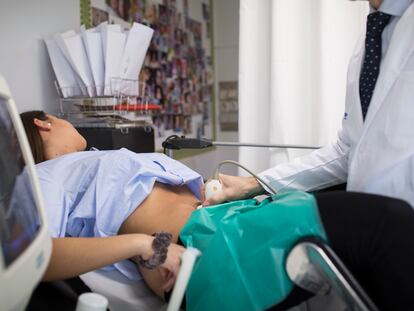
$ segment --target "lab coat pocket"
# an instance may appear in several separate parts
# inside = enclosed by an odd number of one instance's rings
[[[406,157],[395,164],[385,168],[378,172],[369,179],[367,181],[365,185],[362,189],[363,192],[373,193],[395,197],[408,201],[412,204],[414,201],[414,153]]]
[[[400,74],[392,89],[385,100],[384,105],[384,111],[382,112],[387,121],[384,125],[385,126],[390,138],[392,137],[399,144],[411,144],[414,137],[414,132],[412,129],[412,125],[414,121],[414,71],[405,71]]]

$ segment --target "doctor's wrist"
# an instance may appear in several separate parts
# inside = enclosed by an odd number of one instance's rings
[[[248,189],[246,197],[253,197],[267,193],[260,183],[259,183],[257,179],[253,177],[247,177],[248,179]]]

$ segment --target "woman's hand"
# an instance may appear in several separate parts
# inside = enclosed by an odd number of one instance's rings
[[[162,287],[163,291],[170,291],[174,284],[178,275],[180,267],[181,261],[181,257],[186,248],[176,244],[171,244],[168,248],[167,258],[165,262],[160,266],[160,273],[164,280],[163,286]]]
[[[251,177],[233,176],[229,175],[219,174],[219,180],[222,186],[222,190],[218,192],[208,199],[209,200],[205,199],[205,187],[203,186],[201,190],[201,193],[203,197],[203,206],[218,204],[226,201],[230,201],[248,198],[261,194],[265,193],[263,187],[259,184],[255,178]]]
[[[159,270],[161,275],[164,280],[162,287],[163,291],[169,291],[174,284],[179,272],[181,261],[181,257],[186,248],[176,244],[172,243],[168,247],[167,257],[164,263],[159,266]],[[143,234],[138,234],[141,247],[138,249],[139,255],[130,258],[139,265],[140,257],[145,260],[148,260],[154,253],[152,245],[154,238],[155,237]]]

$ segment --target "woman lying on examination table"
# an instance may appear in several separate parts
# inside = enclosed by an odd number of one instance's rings
[[[85,151],[86,141],[69,122],[36,110],[20,114],[33,152],[45,202],[45,207],[53,240],[53,255],[44,280],[64,279],[110,265],[129,278],[135,280],[143,279],[156,294],[164,299],[164,292],[170,291],[177,275],[182,247],[176,244],[181,230],[186,228],[197,213],[193,213],[201,199],[200,189],[203,185],[201,176],[179,162],[158,153],[136,154],[125,149],[110,151]],[[381,310],[392,310],[389,305],[407,304],[405,297],[406,288],[398,287],[398,280],[413,274],[410,264],[412,257],[411,247],[403,243],[405,237],[414,235],[414,215],[410,206],[401,201],[401,206],[393,208],[392,212],[387,206],[387,199],[383,196],[376,209],[358,205],[352,206],[330,206],[329,197],[323,199],[317,196],[318,207],[315,202],[316,219],[321,220],[329,241],[339,256],[357,262],[359,280],[364,288],[373,289],[367,293],[372,297],[384,292],[382,299],[375,300]],[[155,269],[144,268],[154,266],[163,253],[154,255],[152,233],[167,232],[172,234],[172,243],[168,248],[165,262]],[[295,288],[275,310],[283,310],[286,305],[298,303],[307,295]],[[366,239],[366,248],[355,251],[353,247],[355,239]],[[275,217],[267,221],[277,229],[279,217]],[[347,224],[348,215],[355,215],[352,227]],[[269,284],[264,284],[257,290],[264,291]],[[294,216],[288,215],[295,222],[301,211]],[[238,250],[241,256],[251,249]],[[263,223],[256,223],[257,230],[262,227]],[[371,261],[380,256],[381,262]],[[209,254],[206,250],[201,260]],[[126,260],[132,258],[137,264]],[[224,251],[217,256],[226,256]],[[388,226],[398,222],[399,226]],[[249,221],[248,217],[239,221]]]
[[[139,264],[139,254],[144,259],[148,259],[153,255],[152,244],[153,239],[152,234],[163,231],[172,234],[172,241],[176,242],[180,228],[184,225],[189,215],[199,204],[199,190],[202,185],[202,177],[180,163],[160,154],[137,154],[125,149],[110,151],[85,151],[86,141],[69,122],[40,111],[31,111],[20,114],[30,143],[43,193],[50,231],[53,238],[53,257],[45,276],[46,280],[62,279],[72,277],[110,264],[131,280],[145,279],[146,283],[161,297],[164,290],[170,289],[178,272],[183,247],[175,244],[169,246],[165,263],[161,265],[161,269],[142,269],[142,265],[139,273],[134,263],[126,259],[132,258]]]

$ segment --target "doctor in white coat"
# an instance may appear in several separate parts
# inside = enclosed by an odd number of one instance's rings
[[[321,218],[332,247],[340,256],[382,310],[414,310],[411,287],[414,282],[414,250],[410,241],[414,242],[414,166],[414,0],[369,0],[371,9],[367,21],[367,29],[359,41],[349,64],[345,110],[341,129],[335,142],[308,155],[269,169],[259,174],[273,189],[283,191],[290,189],[313,191],[345,183],[348,190],[315,194]],[[207,205],[254,196],[267,192],[254,178],[219,175],[223,190],[207,200],[202,204]]]
[[[360,39],[349,63],[345,111],[341,129],[335,142],[308,155],[269,169],[259,174],[266,181],[276,190],[296,189],[310,191],[321,189],[347,182],[347,190],[379,194],[403,199],[414,206],[414,5],[412,0],[384,0],[379,10],[391,14],[391,19],[382,34],[382,57],[380,71],[365,120],[363,118],[360,96],[359,83],[365,51],[365,33]],[[263,192],[263,189],[254,178],[236,177],[221,175],[224,191],[218,194],[205,204],[211,204]],[[370,0],[373,4],[382,2]]]

